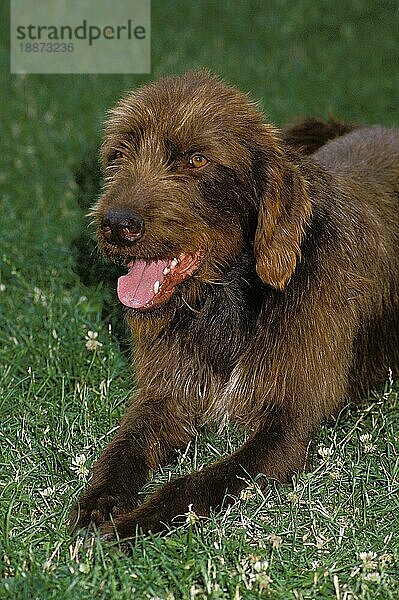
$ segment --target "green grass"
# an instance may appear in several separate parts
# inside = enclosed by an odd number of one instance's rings
[[[315,442],[313,472],[299,476],[292,485],[260,491],[253,483],[234,506],[207,520],[172,530],[165,537],[149,536],[133,545],[131,558],[100,545],[81,547],[81,540],[71,537],[65,525],[69,509],[88,478],[87,471],[110,438],[131,392],[132,380],[127,359],[100,316],[106,292],[100,287],[85,288],[74,271],[70,243],[80,230],[83,217],[77,203],[73,171],[87,147],[98,143],[103,113],[125,90],[151,78],[146,76],[12,76],[8,75],[7,18],[3,18],[1,63],[2,73],[1,147],[0,400],[0,598],[255,598],[267,596],[284,599],[323,598],[396,599],[399,595],[399,428],[398,387],[389,383],[365,406],[344,410],[338,421],[324,425]],[[399,124],[398,35],[399,15],[396,2],[303,0],[167,2],[153,0],[153,77],[205,65],[262,100],[270,120],[278,124],[304,114],[324,116],[331,110],[341,118],[367,123]],[[212,430],[204,433],[173,465],[157,474],[147,490],[169,477],[201,466],[240,444],[240,435],[230,428],[221,436]],[[86,347],[89,331],[96,331],[102,346],[95,352]]]

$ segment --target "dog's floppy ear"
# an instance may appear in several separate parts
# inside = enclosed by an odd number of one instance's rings
[[[273,167],[269,166],[268,170],[266,188],[263,192],[260,202],[254,248],[257,272],[262,281],[278,289],[283,290],[289,281],[296,267],[297,262],[301,257],[301,244],[306,227],[310,220],[311,212],[311,206],[307,191],[307,183],[294,164],[281,155]]]

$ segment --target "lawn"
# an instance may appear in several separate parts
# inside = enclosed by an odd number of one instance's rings
[[[349,0],[333,3],[322,0],[238,0],[185,2],[152,0],[152,74],[147,76],[9,75],[7,2],[1,3],[1,109],[0,354],[0,598],[33,599],[215,598],[342,599],[395,599],[399,597],[399,425],[398,383],[390,380],[362,406],[345,408],[336,422],[325,423],[314,442],[312,472],[300,475],[289,485],[261,490],[252,482],[234,505],[207,520],[187,523],[163,536],[138,538],[129,557],[71,536],[66,526],[69,509],[88,479],[91,465],[111,437],[131,393],[133,381],[126,353],[104,318],[103,306],[117,301],[100,279],[87,288],[76,273],[72,243],[86,225],[73,175],[82,158],[98,146],[104,113],[125,90],[160,75],[206,66],[261,100],[269,120],[278,125],[302,115],[326,116],[330,111],[349,122],[399,124],[399,8],[394,1]],[[155,474],[148,491],[161,482],[211,461],[240,444],[241,434],[229,426],[221,435],[212,429],[203,433],[171,466]]]

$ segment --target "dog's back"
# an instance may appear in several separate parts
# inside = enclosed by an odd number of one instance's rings
[[[358,176],[371,182],[386,185],[391,185],[399,189],[399,129],[390,129],[379,126],[360,128],[328,142],[313,154],[312,158],[329,170],[337,173],[350,174],[354,177]]]
[[[387,375],[386,366],[390,367],[395,377],[398,373],[399,351],[396,334],[399,326],[399,317],[397,309],[399,302],[399,129],[389,129],[379,126],[358,129],[329,142],[312,155],[313,159],[333,174],[337,187],[337,210],[344,211],[347,217],[347,227],[352,228],[352,234],[348,238],[353,256],[358,253],[364,264],[364,283],[358,292],[368,298],[366,303],[372,310],[370,315],[363,314],[363,319],[354,343],[353,353],[354,359],[352,371],[349,376],[351,383],[351,395],[364,395],[378,380],[382,381]],[[341,236],[345,236],[345,228],[341,227]]]
[[[353,215],[352,222],[356,221],[364,225],[363,230],[370,238],[374,237],[376,260],[379,256],[378,245],[384,254],[389,254],[390,272],[398,281],[399,264],[399,129],[390,129],[379,126],[358,129],[329,142],[312,155],[312,159],[326,169],[333,175],[337,189],[338,204],[348,216]],[[396,263],[398,267],[397,271],[393,268]],[[378,244],[379,235],[381,239]]]

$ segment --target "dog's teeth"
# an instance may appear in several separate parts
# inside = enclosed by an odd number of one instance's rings
[[[160,282],[158,281],[159,280],[155,281],[153,288],[154,293],[157,294],[159,290],[160,286]]]
[[[176,267],[178,263],[178,259],[177,258],[173,258],[173,259],[170,266],[172,268]]]
[[[170,268],[166,267],[165,267],[163,271],[163,275],[165,276],[169,274],[170,272]]]

